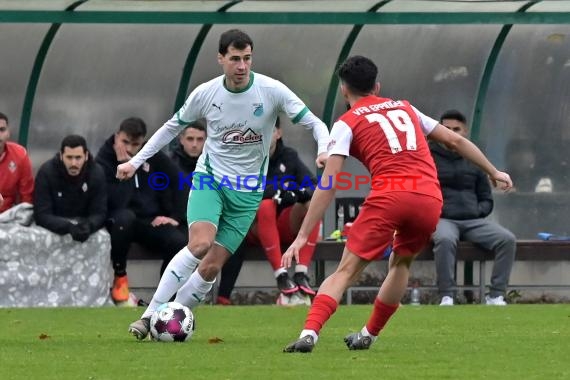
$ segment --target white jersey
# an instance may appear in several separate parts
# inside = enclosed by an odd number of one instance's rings
[[[318,154],[326,152],[329,139],[328,131],[324,123],[311,113],[302,101],[288,88],[280,82],[267,76],[251,72],[249,85],[243,90],[235,92],[226,88],[223,75],[198,86],[190,95],[180,110],[156,132],[139,153],[129,161],[137,168],[176,136],[190,123],[202,118],[207,120],[207,138],[203,150],[196,167],[196,171],[213,175],[216,182],[240,191],[252,191],[260,178],[266,174],[269,158],[269,151],[274,125],[279,114],[283,113],[295,124],[299,124],[313,130],[313,135],[318,144]]]

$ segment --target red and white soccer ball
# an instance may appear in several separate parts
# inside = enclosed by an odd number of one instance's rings
[[[189,308],[177,302],[168,302],[158,307],[151,317],[150,324],[150,330],[153,340],[164,342],[183,342],[189,340],[193,335],[195,326],[193,314]]]

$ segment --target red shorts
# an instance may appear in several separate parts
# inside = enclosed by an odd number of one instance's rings
[[[365,200],[360,211],[349,232],[346,245],[349,251],[366,260],[373,260],[381,256],[387,247],[391,244],[395,253],[401,256],[410,256],[419,253],[430,240],[432,234],[435,230],[440,217],[442,206],[442,201],[431,196],[408,192],[391,192],[368,196]]]

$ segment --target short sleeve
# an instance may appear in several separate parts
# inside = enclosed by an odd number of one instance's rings
[[[333,126],[331,130],[330,136],[330,140],[328,148],[328,152],[329,156],[335,154],[345,156],[349,156],[351,142],[353,137],[351,128],[343,121],[339,119]]]
[[[420,122],[420,126],[424,135],[429,135],[433,130],[439,122],[430,117],[425,115],[417,109],[416,108],[412,106],[412,108],[418,118]]]

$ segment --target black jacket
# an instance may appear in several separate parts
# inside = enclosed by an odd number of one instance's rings
[[[198,161],[198,157],[191,157],[184,151],[183,146],[178,142],[170,155],[171,159],[175,163],[179,170],[178,177],[178,189],[176,199],[177,207],[184,212],[184,215],[186,215],[188,197],[191,187],[192,180],[191,179],[191,175],[195,170]]]
[[[178,187],[178,170],[167,155],[159,151],[138,169],[133,177],[125,181],[119,181],[116,177],[116,171],[119,164],[113,147],[114,143],[114,136],[110,136],[103,145],[98,152],[96,160],[102,167],[104,171],[108,190],[108,207],[109,213],[119,209],[126,208],[131,209],[138,218],[151,219],[157,216],[168,216],[182,223],[186,221],[184,211],[177,207]],[[165,174],[169,181],[168,186],[163,190],[157,190],[149,185],[149,177],[154,173],[159,173]]]
[[[190,173],[194,172],[198,161],[198,157],[191,157],[185,152],[183,147],[180,143],[176,143],[175,146],[170,155],[174,163],[175,163],[185,176],[189,175]]]
[[[442,218],[461,220],[480,218],[484,218],[490,214],[493,208],[493,202],[491,188],[489,180],[486,174],[479,168],[469,161],[458,154],[447,149],[440,144],[436,143],[430,143],[430,149],[436,165],[439,179],[443,196],[443,201]]]
[[[297,152],[293,149],[284,145],[282,139],[278,139],[274,154],[270,157],[266,179],[266,185],[264,190],[263,199],[273,198],[278,190],[285,190],[289,189],[295,193],[295,202],[306,202],[311,198],[317,184],[317,179],[300,159]],[[288,206],[286,204],[281,206]]]
[[[80,218],[88,219],[91,234],[102,227],[106,217],[107,207],[107,192],[105,184],[105,179],[102,168],[91,159],[86,162],[80,174],[75,177],[69,176],[58,153],[54,158],[44,163],[40,168],[35,179],[34,200],[34,217],[37,224],[55,233],[63,235],[69,233],[72,225],[70,220]]]

